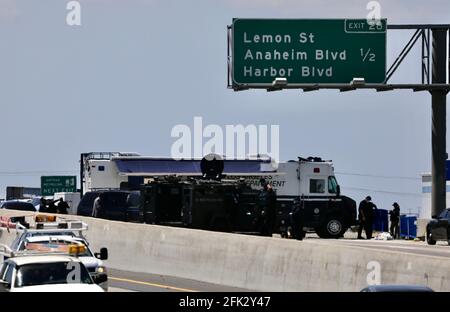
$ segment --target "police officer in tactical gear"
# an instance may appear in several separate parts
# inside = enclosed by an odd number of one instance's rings
[[[359,220],[358,239],[363,239],[363,237],[361,236],[363,228],[364,228],[366,235],[366,239],[371,239],[373,230],[374,210],[378,208],[377,207],[376,205],[372,203],[371,198],[370,196],[367,196],[364,200],[360,202],[359,208],[358,210],[359,216]]]
[[[263,188],[260,192],[258,202],[260,216],[259,225],[259,231],[261,235],[266,236],[272,236],[274,229],[276,218],[276,194],[271,185],[262,178],[260,181]]]
[[[60,200],[54,200],[50,199],[47,201],[46,212],[49,213],[58,213],[57,206],[54,204]]]
[[[67,202],[62,199],[64,198],[60,198],[59,201],[57,208],[59,214],[68,214],[68,211],[70,208]]]
[[[301,204],[299,199],[297,198],[296,198],[293,203],[293,208],[291,216],[291,220],[292,228],[293,231],[292,236],[294,239],[301,240],[305,237],[306,232],[303,230],[304,220],[304,208]]]
[[[399,237],[399,231],[400,211],[400,207],[398,203],[394,201],[393,205],[394,209],[389,212],[390,216],[390,223],[391,221],[390,232],[391,236],[395,239]]]

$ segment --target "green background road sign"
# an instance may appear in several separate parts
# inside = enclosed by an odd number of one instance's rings
[[[234,85],[249,84],[266,84],[271,85],[275,78],[284,77],[288,83],[348,83],[354,78],[365,78],[365,83],[383,83],[385,79],[386,65],[386,19],[380,20],[381,24],[370,26],[365,19],[234,19],[232,27],[232,76]]]
[[[41,196],[51,196],[57,192],[76,192],[76,176],[41,176]]]

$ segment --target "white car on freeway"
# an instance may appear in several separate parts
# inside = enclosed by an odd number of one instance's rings
[[[67,235],[56,235],[52,236],[48,235],[41,235],[37,236],[27,237],[19,244],[17,251],[30,250],[34,250],[43,252],[56,250],[55,251],[67,249],[70,244],[81,244],[86,247],[84,252],[77,255],[78,259],[82,262],[90,274],[93,278],[97,275],[102,274],[107,275],[107,270],[100,258],[105,259],[106,257],[101,257],[99,252],[96,256],[90,249],[85,239],[80,237],[75,237]],[[108,283],[106,279],[100,286],[106,291],[108,290]]]
[[[80,221],[72,222],[69,221],[65,224],[79,224],[81,228],[75,229],[57,227],[63,223],[41,223],[44,228],[38,229],[27,229],[18,225],[18,234],[16,238],[11,244],[10,249],[14,252],[30,251],[43,252],[66,252],[71,244],[75,244],[85,246],[84,251],[77,256],[84,265],[93,279],[97,279],[100,275],[104,275],[99,286],[108,292],[108,285],[107,270],[103,262],[108,259],[108,252],[107,248],[101,248],[99,253],[94,253],[91,249],[88,242],[81,233],[87,229],[87,225]],[[56,224],[57,228],[53,228]],[[74,232],[79,232],[78,235]],[[49,225],[49,227],[44,226]]]
[[[81,261],[76,257],[66,255],[50,254],[36,254],[34,255],[24,255],[11,257],[5,260],[0,269],[0,292],[103,292],[102,288],[96,284]]]

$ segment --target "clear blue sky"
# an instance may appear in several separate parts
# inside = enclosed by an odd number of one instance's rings
[[[41,174],[77,174],[79,153],[90,151],[131,151],[143,154],[168,156],[173,140],[169,134],[174,125],[182,123],[192,125],[194,116],[202,116],[205,124],[280,124],[280,155],[283,160],[312,155],[334,160],[343,192],[358,200],[369,194],[379,206],[390,209],[393,201],[398,201],[405,210],[416,210],[421,204],[420,172],[431,171],[431,120],[430,95],[425,92],[398,91],[392,92],[359,91],[351,92],[326,91],[302,93],[298,91],[273,92],[257,91],[234,92],[226,88],[226,27],[234,17],[299,18],[365,18],[367,1],[275,0],[188,0],[82,0],[82,27],[66,26],[66,0],[29,1],[19,0],[0,0],[0,126],[1,132],[0,197],[4,197],[6,185],[39,186]],[[450,1],[405,0],[401,1],[380,1],[382,16],[388,18],[388,23],[450,23]],[[419,46],[417,45],[391,82],[420,82]],[[409,31],[388,31],[388,64],[391,64],[411,35]],[[373,176],[407,177],[403,179],[381,178]]]

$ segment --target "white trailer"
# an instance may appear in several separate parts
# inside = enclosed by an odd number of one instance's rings
[[[288,197],[297,196],[306,196],[314,194],[325,196],[336,194],[338,185],[334,175],[334,169],[332,161],[324,161],[319,158],[302,159],[275,164],[269,158],[258,158],[260,159],[236,160],[225,160],[224,174],[229,177],[245,179],[253,188],[260,189],[260,178],[267,180],[277,192],[278,196]],[[81,176],[82,194],[91,191],[109,189],[119,189],[131,183],[130,180],[143,181],[158,176],[172,175],[177,176],[201,176],[201,171],[199,166],[200,160],[174,160],[170,158],[142,157],[135,153],[88,153],[82,155]],[[227,163],[231,164],[227,169]]]

